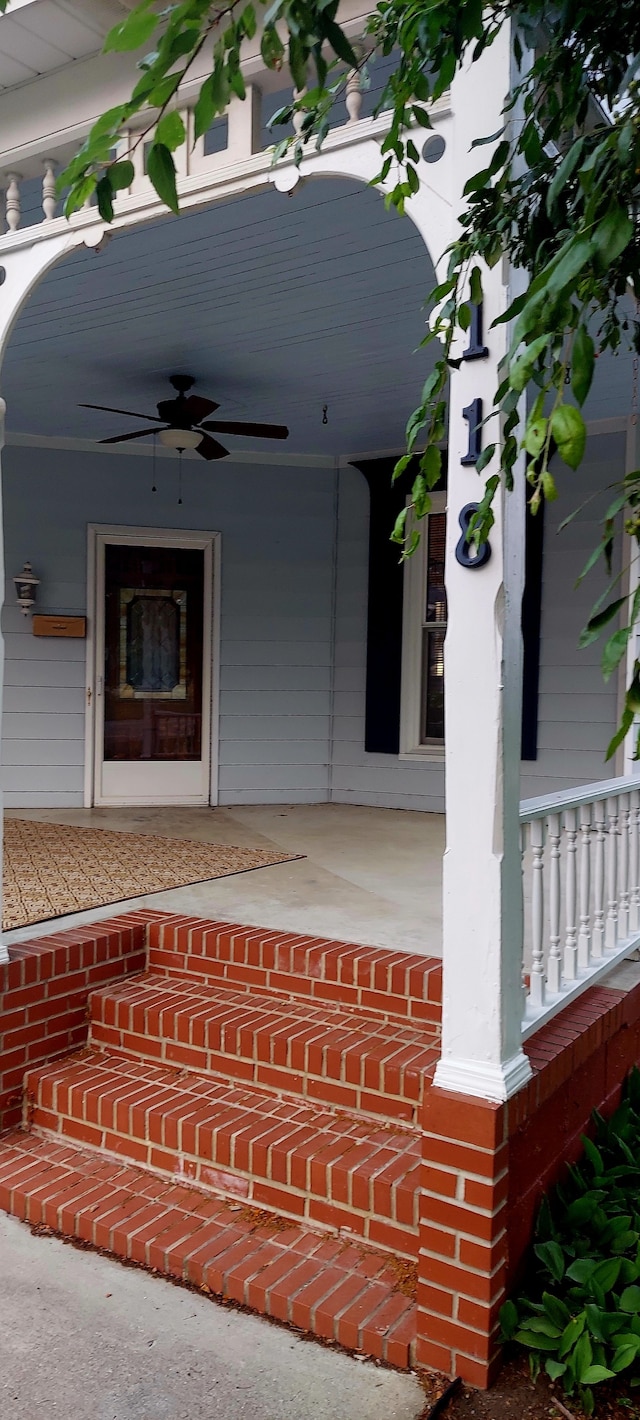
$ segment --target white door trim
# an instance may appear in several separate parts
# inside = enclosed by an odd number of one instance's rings
[[[195,530],[88,524],[87,571],[87,606],[84,806],[119,805],[124,801],[102,798],[99,793],[98,760],[102,764],[102,703],[98,691],[104,657],[104,627],[98,604],[104,577],[104,549],[107,544],[201,548],[205,555],[205,594],[203,628],[203,715],[202,738],[207,791],[198,802],[214,805],[218,803],[220,614],[220,533]]]

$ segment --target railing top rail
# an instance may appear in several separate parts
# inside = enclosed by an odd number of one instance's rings
[[[562,791],[548,795],[522,800],[520,806],[520,822],[525,823],[565,809],[576,808],[586,804],[602,801],[633,789],[640,790],[640,773],[601,781],[581,786],[577,789]]]

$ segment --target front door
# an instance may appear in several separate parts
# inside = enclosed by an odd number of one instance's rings
[[[168,538],[98,535],[96,573],[95,804],[199,804],[209,802],[211,717],[211,539]]]

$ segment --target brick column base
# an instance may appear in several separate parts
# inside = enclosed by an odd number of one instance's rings
[[[507,1112],[505,1107],[433,1087],[427,1091],[423,1116],[423,1155],[418,1296],[419,1318],[417,1363],[460,1377],[479,1387],[489,1386],[499,1365],[498,1314],[505,1295],[507,1271],[507,1229],[508,1173]]]

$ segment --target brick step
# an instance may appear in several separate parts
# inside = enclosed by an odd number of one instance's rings
[[[313,1001],[358,1008],[407,1021],[439,1023],[441,1012],[442,962],[436,958],[332,941],[280,931],[167,915],[149,923],[148,969],[154,973],[200,979],[212,985],[222,981],[245,991],[267,989],[292,999],[306,998]]]
[[[412,1025],[308,1001],[286,999],[264,992],[239,991],[229,983],[209,988],[199,981],[148,975],[93,993],[91,1000],[90,1045],[101,1050],[238,1079],[268,1090],[286,1091],[315,1101],[417,1124],[426,1082],[432,1078],[439,1053],[439,1031],[431,1024]]]
[[[25,1128],[113,1154],[158,1172],[310,1224],[345,1230],[370,1244],[413,1259],[417,1256],[420,1166],[420,1140],[413,1131],[379,1123],[260,1090],[101,1053],[88,1053],[31,1071],[25,1079]]]
[[[407,1369],[415,1360],[416,1308],[411,1293],[412,1269],[370,1249],[328,1237],[266,1214],[212,1197],[195,1188],[161,1180],[140,1169],[60,1143],[17,1132],[0,1139],[0,1207],[34,1226],[43,1226],[211,1293],[243,1304],[260,1313]]]

